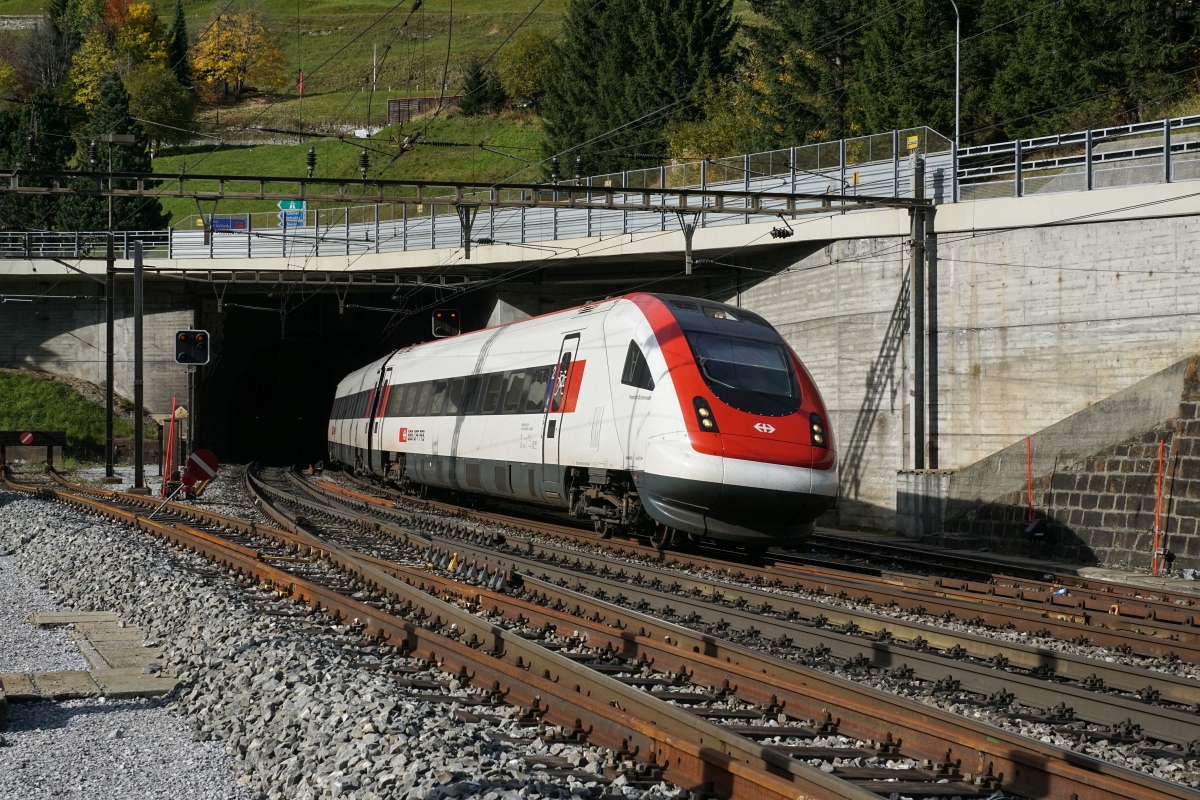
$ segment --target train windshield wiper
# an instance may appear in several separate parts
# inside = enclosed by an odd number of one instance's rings
[[[702,372],[706,378],[710,381],[732,389],[737,390],[739,387],[729,384],[714,377],[707,369],[707,363],[710,359],[702,356],[697,358],[697,362],[700,367]]]

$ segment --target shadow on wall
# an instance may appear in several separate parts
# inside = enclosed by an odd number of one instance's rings
[[[883,404],[886,398],[893,409],[901,387],[896,374],[899,357],[908,328],[909,279],[906,269],[889,320],[888,325],[878,351],[869,368],[865,384],[863,401],[857,413],[849,440],[840,454],[840,479],[845,497],[856,500],[859,496],[863,473],[863,460]]]
[[[1196,402],[1184,402],[1180,412],[1191,414],[1099,452],[1064,470],[1033,479],[1033,519],[1045,521],[1043,538],[1029,536],[1029,490],[1011,492],[984,504],[949,501],[944,532],[950,536],[965,537],[972,546],[986,545],[994,551],[1147,569],[1153,565],[1156,516],[1161,529],[1159,546],[1173,552],[1175,568],[1200,568],[1200,538],[1197,534],[1200,498],[1200,420],[1195,419]],[[1161,511],[1158,515],[1159,442],[1163,453]]]

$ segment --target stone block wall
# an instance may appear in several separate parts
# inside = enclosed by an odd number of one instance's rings
[[[1159,471],[1159,449],[1162,442],[1162,491],[1159,545],[1175,553],[1175,568],[1200,568],[1200,359],[1190,359],[1176,417],[1070,464],[1058,466],[1050,473],[1033,476],[1033,516],[1046,522],[1046,535],[1040,543],[1027,536],[1029,497],[1027,489],[1011,491],[978,505],[961,503],[949,512],[943,530],[973,545],[986,545],[997,551],[1060,558],[1089,563],[1146,568],[1152,566]]]

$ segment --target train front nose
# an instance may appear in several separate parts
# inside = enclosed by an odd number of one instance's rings
[[[660,522],[699,536],[756,546],[795,544],[811,534],[813,521],[833,504],[837,489],[833,451],[770,437],[770,432],[757,431],[751,436],[723,432],[705,435],[704,452],[699,452],[686,434],[664,437],[649,443],[645,471],[637,475],[639,494],[650,515]]]
[[[706,517],[708,535],[751,544],[767,539],[780,544],[801,540],[811,533],[815,519],[832,506],[837,494],[836,459],[833,450],[812,445],[810,436],[802,430],[804,442],[796,426],[766,422],[749,434],[722,432],[722,483],[720,492],[710,504]]]

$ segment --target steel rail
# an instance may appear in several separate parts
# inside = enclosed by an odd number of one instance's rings
[[[972,740],[967,749],[981,774],[995,770],[998,759],[1013,770],[1011,774],[1037,789],[1028,796],[1067,797],[1085,798],[1116,797],[1144,790],[1126,784],[1123,768],[1036,742],[1036,754],[1018,752],[1027,749],[1023,737],[869,688],[643,614],[566,589],[552,581],[521,575],[543,598],[557,597],[571,612],[558,618],[578,628],[588,627],[600,634],[593,624],[607,622],[608,636],[620,639],[606,642],[617,652],[628,654],[631,646],[643,648],[633,651],[672,664],[682,659],[684,671],[694,674],[699,667],[714,686],[733,675],[740,681],[765,681],[753,696],[787,701],[793,715],[800,709],[822,716],[832,704],[840,715],[852,711],[858,724],[853,735],[884,739],[901,726],[909,743],[910,727],[901,722],[910,716],[935,717],[938,723],[918,727],[913,738],[924,743],[948,761],[964,747],[963,738]],[[378,559],[380,567],[419,583],[424,589],[449,587],[451,580],[408,568],[390,567]],[[496,611],[507,607],[508,614],[519,605],[511,597],[455,583],[457,591],[488,600]],[[1156,779],[1141,775],[1133,782],[1150,781],[1149,797],[1164,790]],[[1173,796],[1200,797],[1197,793],[1176,783]],[[392,526],[368,518],[368,524],[387,534]],[[282,493],[260,483],[265,495]],[[1051,757],[1065,758],[1067,768],[1050,761]],[[947,737],[943,724],[960,735]],[[1022,789],[1007,784],[1004,788],[1022,794]],[[865,700],[858,707],[847,697]],[[444,544],[457,547],[461,542],[449,541]],[[772,684],[764,675],[779,679]],[[518,607],[532,611],[529,603]]]
[[[540,533],[580,544],[602,547],[620,556],[668,561],[668,566],[705,570],[749,582],[761,581],[764,585],[847,597],[924,614],[938,615],[996,629],[1014,627],[1027,632],[1041,632],[1059,639],[1121,649],[1157,657],[1175,657],[1200,664],[1200,630],[1064,606],[1061,599],[1051,594],[1048,602],[1023,607],[1019,601],[982,602],[980,596],[955,597],[946,592],[930,592],[889,582],[873,582],[855,573],[805,569],[784,562],[759,567],[692,553],[668,551],[664,553],[651,547],[624,540],[604,539],[580,529],[489,512],[478,512],[443,503],[420,501],[430,506],[430,513],[443,513],[515,529]],[[402,510],[395,502],[340,487],[328,481],[318,481],[320,488],[380,507]]]
[[[309,533],[294,532],[288,538],[381,591],[411,605],[419,617],[437,617],[444,627],[456,624],[462,641],[447,637],[261,561],[257,551],[228,543],[179,523],[158,522],[111,505],[115,499],[141,506],[147,498],[112,491],[107,499],[89,497],[60,488],[33,490],[10,481],[5,475],[4,486],[93,511],[184,547],[239,573],[249,575],[339,619],[352,620],[368,634],[440,665],[444,671],[459,671],[471,684],[488,686],[510,704],[536,710],[546,721],[568,728],[587,729],[589,742],[642,757],[678,786],[746,800],[799,800],[803,798],[839,800],[877,800],[878,795],[732,732],[553,652],[396,578],[344,548]]]
[[[1200,624],[1200,595],[1181,591],[1170,591],[1162,587],[1151,587],[1084,577],[984,558],[851,538],[820,531],[807,543],[819,548],[874,559],[884,558],[927,570],[932,566],[944,569],[958,576],[971,575],[964,583],[974,583],[981,578],[984,587],[1000,585],[1002,581],[1022,581],[1003,585],[1014,588],[1045,592],[1068,587],[1074,597],[1110,604],[1121,603],[1121,616],[1134,616],[1136,609],[1144,607],[1151,612],[1148,618],[1194,625]],[[923,578],[949,589],[961,589],[972,592],[986,592],[987,588],[963,585],[954,588],[954,578]]]
[[[1154,797],[1200,797],[1185,787],[1160,781],[1079,755],[1011,736],[990,727],[881,693],[820,673],[814,673],[800,686],[772,686],[777,697],[793,701],[792,709],[824,703],[824,698],[815,695],[822,686],[831,686],[839,713],[857,697],[860,701],[853,712],[864,726],[878,728],[891,707],[908,704],[916,706],[896,715],[896,728],[904,731],[910,744],[918,745],[924,741],[939,758],[943,747],[964,752],[961,740],[964,727],[977,738],[976,746],[966,746],[966,752],[977,757],[980,763],[995,756],[995,764],[1012,764],[1014,783],[1004,787],[1031,797],[1065,797],[1072,794],[1079,800],[1107,797],[1140,799]],[[646,652],[671,661],[688,652],[691,640],[697,642],[690,650],[703,646],[709,653],[704,672],[712,675],[714,684],[734,673],[747,683],[759,673],[766,675],[760,664],[777,659],[750,650],[743,657],[752,660],[753,666],[732,663],[722,650],[713,651],[713,647],[737,647],[650,617],[609,606],[616,613],[628,620],[636,616],[642,624],[659,626],[634,639]],[[239,552],[226,544],[201,535],[195,539],[202,554],[213,548],[234,550],[235,557],[216,553],[216,560],[283,588],[297,598],[347,619],[356,618],[371,628],[376,609],[336,596],[326,598],[327,591],[318,586],[306,586],[294,576],[277,570],[272,575],[258,562],[250,561],[245,547]],[[178,504],[171,504],[172,512],[247,531],[255,530],[261,535],[291,542],[312,541],[269,526],[263,526]],[[384,626],[369,631],[374,635],[416,637],[423,646],[427,638],[435,648],[448,646],[445,639],[405,623],[403,634],[386,630]],[[86,490],[92,493],[146,507],[153,504],[146,498],[102,490]],[[194,542],[177,528],[163,525],[162,534],[194,550]],[[82,499],[77,505],[104,513],[111,511],[110,501],[103,498],[99,500]],[[1021,751],[1007,754],[994,752],[1005,748],[1008,738],[1015,739]],[[669,628],[675,639],[659,644],[656,632]],[[37,494],[57,496],[67,502],[78,499],[62,493],[33,490]],[[467,663],[479,655],[469,648],[457,654]],[[454,654],[445,655],[443,667],[457,665]],[[505,595],[494,595],[497,603],[516,603]],[[529,707],[537,706],[537,696],[530,695]],[[436,577],[426,574],[420,583],[432,582]],[[587,621],[573,618],[573,625],[582,626]],[[1065,764],[1052,760],[1052,756],[1065,757]],[[687,767],[687,763],[676,763],[671,770]],[[620,633],[622,641],[629,640],[630,632]],[[694,758],[699,764],[706,754],[702,752]],[[676,747],[686,750],[688,742],[681,742]],[[541,586],[543,591],[555,590],[550,586]],[[436,659],[440,654],[431,650],[431,656]],[[1030,787],[1025,793],[1017,785]],[[322,544],[314,552],[323,553]],[[795,666],[780,661],[791,670]],[[134,516],[134,522],[145,521]],[[732,770],[740,765],[730,764]],[[26,487],[9,486],[20,490]],[[418,542],[425,537],[415,536]]]
[[[1174,657],[1200,664],[1200,640],[1186,628],[1124,618],[1114,614],[1099,615],[1050,603],[1028,609],[980,602],[978,596],[959,597],[930,594],[889,582],[873,583],[854,573],[823,571],[808,572],[788,563],[758,566],[711,558],[695,553],[665,552],[629,541],[607,540],[564,525],[525,521],[521,518],[466,510],[460,507],[421,501],[431,506],[429,513],[442,513],[514,529],[524,529],[589,546],[602,547],[621,557],[662,560],[681,570],[711,570],[717,575],[783,589],[797,589],[835,596],[845,596],[923,614],[942,615],[981,626],[1042,633],[1060,639],[1132,651],[1145,656]],[[403,511],[391,501],[348,489],[320,480],[318,487],[373,505]]]
[[[711,624],[729,625],[737,631],[754,631],[765,640],[790,640],[807,647],[825,649],[846,660],[865,659],[881,669],[905,667],[924,680],[937,681],[947,678],[983,695],[1002,696],[1010,691],[1021,702],[1047,710],[1067,701],[1081,718],[1112,727],[1131,720],[1156,739],[1185,745],[1200,740],[1200,720],[1194,712],[1171,709],[1053,681],[1000,670],[998,658],[1032,670],[1050,671],[1051,675],[1135,692],[1151,690],[1180,704],[1200,706],[1200,684],[1183,678],[952,631],[884,616],[845,610],[834,606],[638,564],[619,564],[620,574],[610,578],[614,565],[606,559],[529,542],[524,556],[452,538],[433,537],[438,546],[455,550],[462,559],[484,561],[601,598],[621,596],[624,604],[644,604],[664,614],[670,608],[675,616],[691,614]],[[380,532],[399,537],[407,534],[402,528],[372,520]],[[329,510],[349,521],[363,521],[361,512]],[[955,655],[930,652],[934,642]],[[991,664],[963,662],[968,655]],[[890,641],[898,637],[910,640],[907,644]],[[308,503],[293,496],[291,502]]]
[[[857,686],[850,692],[845,681],[765,653],[573,592],[535,578],[524,579],[540,602],[531,602],[409,568],[381,564],[382,568],[444,594],[457,595],[494,614],[519,615],[537,624],[573,627],[585,633],[590,643],[602,643],[621,656],[675,665],[694,679],[712,686],[735,685],[738,696],[758,703],[778,705],[795,717],[823,720],[835,730],[852,730],[877,742],[891,742],[899,755],[911,747],[919,751],[938,754],[944,762],[965,758],[969,770],[964,781],[998,779],[1008,792],[1038,797],[1037,786],[1047,797],[1089,797],[1078,791],[1079,770],[1102,776],[1103,784],[1091,787],[1101,797],[1117,797],[1130,791],[1130,787],[1115,788],[1107,779],[1124,782],[1126,770],[1086,756],[1067,753],[1065,769],[1057,766],[1066,751],[912,701]],[[912,716],[901,741],[894,738],[896,727],[889,714],[898,711]],[[550,600],[560,601],[570,612],[549,608]],[[1200,796],[1184,786],[1176,792],[1185,797]],[[1148,791],[1162,791],[1153,777]]]

